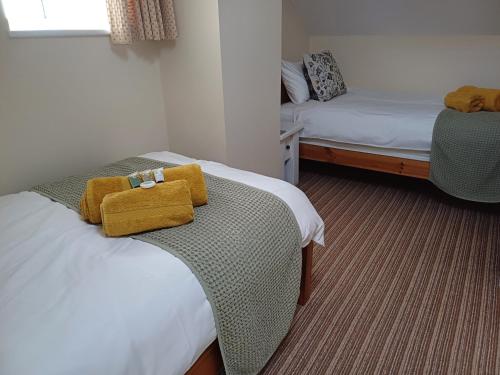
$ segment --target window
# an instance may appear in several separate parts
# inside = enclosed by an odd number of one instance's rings
[[[109,34],[109,23],[107,15],[106,0],[1,0],[2,2],[9,25],[11,36],[20,36],[83,35],[92,35]]]

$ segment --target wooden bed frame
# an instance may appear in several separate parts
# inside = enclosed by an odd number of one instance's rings
[[[395,174],[423,179],[428,179],[430,163],[425,161],[420,161],[409,159],[369,153],[352,151],[329,147],[300,143],[299,150],[299,155],[301,159],[317,161],[346,166],[388,173]],[[281,89],[281,103],[283,104],[291,101],[282,82]]]
[[[351,151],[303,143],[299,144],[299,154],[301,159],[317,161],[346,166],[370,170],[412,177],[422,179],[428,179],[430,163],[429,162],[382,155]]]
[[[186,373],[186,375],[217,375],[223,366],[222,358],[217,340],[215,340],[202,354],[189,370]],[[300,305],[305,305],[309,299],[312,291],[312,270],[313,248],[313,243],[311,242],[308,246],[302,249],[302,270],[300,292],[298,303]]]

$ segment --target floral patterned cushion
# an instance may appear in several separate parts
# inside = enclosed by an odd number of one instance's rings
[[[304,55],[304,71],[311,93],[311,98],[322,102],[331,100],[335,97],[346,93],[347,91],[344,81],[337,64],[330,51],[325,51],[315,54],[308,54]]]

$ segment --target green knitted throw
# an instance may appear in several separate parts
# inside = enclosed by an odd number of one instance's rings
[[[196,275],[211,303],[214,314],[219,342],[227,374],[257,374],[264,366],[288,332],[295,311],[299,293],[301,273],[301,235],[296,219],[290,209],[283,201],[272,194],[237,182],[205,174],[209,199],[208,205],[196,208],[194,222],[180,227],[154,231],[132,236],[132,238],[154,244],[181,259]],[[130,158],[104,167],[86,175],[69,177],[59,182],[37,186],[32,190],[79,212],[79,202],[89,178],[101,176],[127,175],[135,171],[173,166],[162,162],[141,158]]]
[[[430,179],[434,184],[447,193],[456,197],[472,201],[496,203],[500,201],[500,113],[492,112],[464,113],[448,109],[441,112],[436,121],[433,134],[430,163]]]

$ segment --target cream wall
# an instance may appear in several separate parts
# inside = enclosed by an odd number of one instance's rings
[[[197,158],[226,162],[226,146],[220,41],[218,0],[184,0],[176,2],[176,13],[179,36],[175,42],[164,43],[161,47],[161,66],[165,108],[168,115],[169,129],[170,150]]]
[[[310,34],[309,48],[313,52],[329,48],[333,51],[348,85],[376,89],[442,94],[461,85],[468,84],[500,87],[500,75],[498,71],[498,63],[500,55],[500,23],[497,18],[500,11],[500,0],[441,0],[412,0],[408,1],[392,0],[367,1],[363,0],[287,0],[292,2]]]
[[[499,16],[500,12],[500,1],[495,0],[378,0],[293,0],[304,20],[311,35],[461,35],[500,35],[500,30]]]
[[[442,95],[451,90],[466,84],[485,86],[500,87],[499,63],[500,59],[500,36],[446,36],[442,35],[428,36],[363,36],[313,36],[310,40],[310,51],[329,49],[333,51],[348,85],[364,88],[429,93]]]
[[[302,60],[303,54],[308,52],[309,48],[309,35],[306,29],[303,17],[299,12],[296,5],[295,0],[283,0],[282,5],[282,55],[283,59],[295,61]]]
[[[165,150],[168,145],[160,73],[159,50],[148,44],[130,50],[126,48],[111,48],[107,37],[80,38],[12,39],[8,38],[6,21],[0,12],[0,194],[15,192],[40,183],[83,171],[105,163],[129,156],[155,150]]]
[[[226,0],[183,0],[175,3],[180,38],[175,42],[155,43],[140,43],[132,47],[110,46],[109,37],[17,39],[9,38],[5,18],[0,15],[0,194],[18,191],[40,183],[83,171],[125,157],[150,151],[167,149],[198,158],[220,161],[233,166],[272,176],[282,176],[279,140],[279,93],[281,46],[281,0],[232,1]]]
[[[280,122],[280,80],[281,44],[281,24],[282,4],[281,0],[219,0],[220,27],[226,137],[227,162],[232,166],[274,177],[282,177],[281,155],[279,138]]]
[[[219,161],[234,167],[245,169],[272,176],[281,176],[281,162],[279,140],[279,96],[281,45],[281,0],[183,0],[175,3],[179,37],[175,43],[165,43],[161,49],[161,66],[164,97],[168,123],[170,150],[197,158]]]

